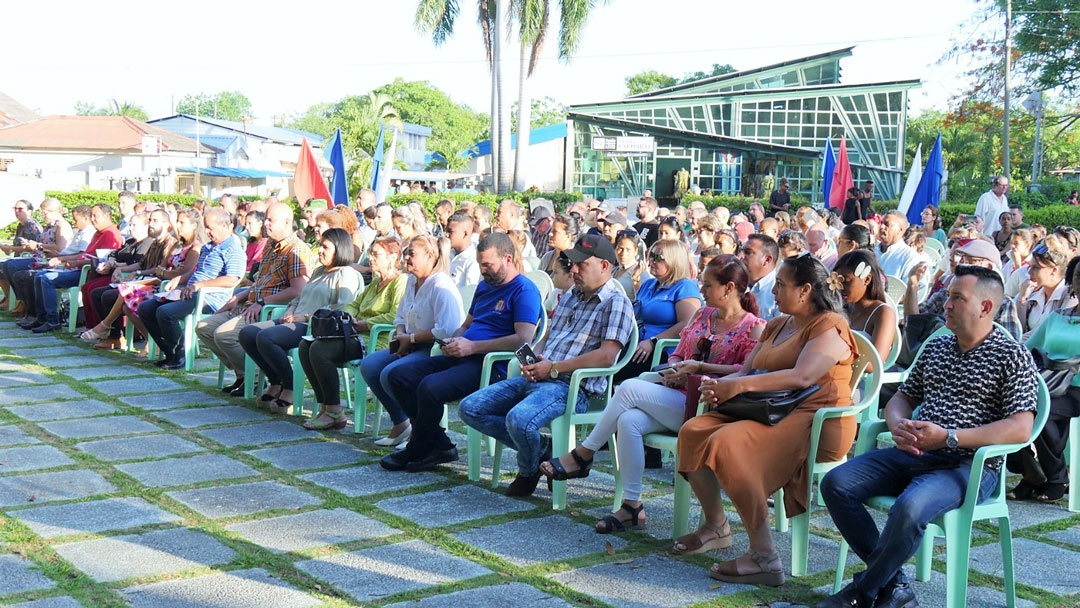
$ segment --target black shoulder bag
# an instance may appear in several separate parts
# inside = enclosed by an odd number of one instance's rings
[[[815,384],[803,389],[790,389],[767,391],[753,391],[740,394],[715,407],[713,411],[729,417],[741,420],[752,420],[768,426],[774,426],[778,424],[805,400],[820,390],[820,386]],[[752,370],[751,375],[766,373],[770,370]]]

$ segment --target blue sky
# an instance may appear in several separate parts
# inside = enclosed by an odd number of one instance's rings
[[[43,114],[73,113],[76,100],[101,104],[111,98],[138,103],[154,117],[168,114],[172,100],[194,91],[242,90],[252,100],[257,123],[270,123],[275,116],[299,113],[312,104],[361,93],[397,78],[428,80],[458,101],[486,111],[490,84],[472,2],[464,1],[455,36],[440,48],[413,28],[414,2],[362,0],[352,2],[216,1],[191,0],[182,4],[112,0],[95,3],[47,0],[33,3],[6,3],[5,24],[23,24],[27,27],[5,27],[5,47],[9,50],[0,80],[0,89]],[[844,83],[920,78],[925,84],[912,94],[910,109],[916,113],[927,107],[943,107],[959,88],[963,62],[937,63],[955,35],[968,35],[962,25],[975,9],[973,0],[909,0],[903,3],[861,0],[741,2],[726,0],[612,0],[593,14],[577,57],[567,65],[557,61],[554,41],[548,44],[532,83],[535,96],[550,96],[567,105],[622,97],[625,76],[649,68],[677,75],[722,63],[749,68],[855,44],[854,55],[842,62]],[[517,53],[505,65],[511,91],[517,92]]]

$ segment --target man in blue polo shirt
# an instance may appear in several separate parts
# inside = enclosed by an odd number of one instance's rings
[[[505,233],[493,233],[479,242],[476,254],[483,280],[477,287],[465,322],[441,350],[441,355],[411,366],[399,368],[389,375],[390,389],[411,420],[411,437],[405,448],[382,458],[381,465],[389,470],[423,471],[458,459],[457,449],[440,426],[444,404],[467,396],[479,388],[485,353],[500,351],[514,351],[524,343],[533,339],[537,323],[543,311],[540,293],[534,283],[518,272],[515,263],[515,245]],[[505,363],[492,372],[492,382],[503,379],[506,370]]]
[[[204,224],[211,241],[201,249],[196,267],[190,275],[175,277],[165,286],[171,291],[184,284],[177,300],[151,298],[140,304],[137,313],[164,357],[154,364],[168,370],[178,370],[184,367],[185,352],[181,343],[182,337],[180,321],[194,310],[196,303],[196,292],[203,287],[234,287],[245,273],[246,265],[245,248],[234,234],[231,216],[220,208],[209,210],[204,217]],[[216,312],[228,299],[228,293],[207,294],[203,300],[205,312]]]

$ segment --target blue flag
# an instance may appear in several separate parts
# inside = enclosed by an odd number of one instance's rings
[[[329,144],[324,150],[324,156],[333,168],[333,175],[330,190],[334,205],[349,205],[349,199],[347,183],[347,176],[345,166],[345,160],[340,129],[338,129],[330,140]]]
[[[823,154],[822,172],[823,192],[823,199],[827,208],[830,198],[832,181],[836,163],[835,157],[831,143],[831,139],[828,139]]]
[[[384,133],[384,125],[380,122],[380,130],[372,159],[371,180],[369,188],[378,192],[379,179],[382,167],[383,161]]]
[[[907,212],[907,217],[910,224],[915,225],[922,225],[921,213],[928,206],[939,206],[941,183],[944,176],[944,172],[941,137],[940,131],[930,154],[918,185]]]

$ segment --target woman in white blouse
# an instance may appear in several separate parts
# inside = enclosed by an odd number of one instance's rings
[[[1023,333],[1023,340],[1027,340],[1041,322],[1055,310],[1076,306],[1076,299],[1071,293],[1069,282],[1065,280],[1065,271],[1070,258],[1068,247],[1058,236],[1050,235],[1032,249],[1029,266],[1030,280],[1017,299],[1017,310]]]
[[[463,304],[457,287],[447,271],[451,255],[449,239],[423,235],[412,238],[404,254],[405,270],[409,275],[405,293],[399,305],[394,323],[396,328],[389,348],[370,353],[363,359],[360,370],[369,387],[385,408],[393,424],[388,436],[376,441],[376,445],[393,446],[406,442],[411,433],[411,427],[407,416],[392,396],[386,379],[396,366],[407,365],[430,354],[435,338],[448,339],[460,327],[464,318]]]

